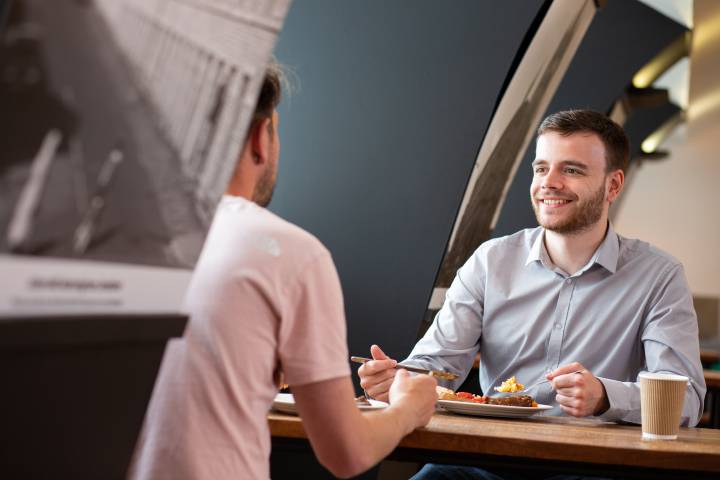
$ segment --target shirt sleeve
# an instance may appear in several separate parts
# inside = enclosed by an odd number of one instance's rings
[[[282,309],[278,346],[278,353],[285,380],[289,385],[302,385],[350,375],[343,299],[338,275],[329,253],[324,250],[303,268],[287,293]]]
[[[681,422],[685,426],[696,426],[702,414],[706,387],[699,352],[698,327],[691,296],[681,265],[677,264],[670,267],[665,275],[661,276],[661,282],[645,316],[641,339],[645,353],[646,371],[655,373],[662,372],[687,376],[690,380],[686,390]],[[635,423],[641,423],[639,379],[634,382],[624,382],[604,378],[600,378],[606,390],[610,407],[601,417],[610,420],[620,420]]]
[[[423,368],[445,370],[460,376],[456,381],[438,381],[450,388],[457,389],[469,372],[479,348],[479,342],[482,331],[482,324],[485,274],[486,270],[480,254],[476,252],[458,272],[447,292],[445,302],[422,339],[415,345],[406,362]]]

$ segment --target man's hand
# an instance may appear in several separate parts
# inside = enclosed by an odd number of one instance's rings
[[[609,408],[609,404],[604,386],[592,373],[587,370],[577,361],[560,367],[546,376],[547,379],[552,381],[553,386],[557,393],[556,400],[564,412],[575,417],[582,417],[601,414]],[[572,373],[577,371],[581,373]]]
[[[437,384],[436,379],[428,375],[417,375],[411,377],[405,369],[399,369],[395,375],[389,391],[390,408],[401,408],[405,417],[406,434],[419,427],[426,426],[434,412],[437,399],[436,388]]]
[[[394,368],[397,364],[397,361],[386,356],[379,346],[373,344],[370,350],[373,360],[367,362],[360,367],[358,371],[361,387],[365,390],[366,394],[375,399],[387,402],[389,401],[388,393],[395,377],[395,372]]]

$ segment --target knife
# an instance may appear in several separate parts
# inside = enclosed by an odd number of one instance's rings
[[[424,369],[399,363],[395,367],[395,369],[401,368],[411,372],[426,374],[438,378],[446,380],[455,380],[460,376],[449,372],[432,370]],[[373,359],[363,357],[351,356],[350,358],[352,362],[363,364]]]

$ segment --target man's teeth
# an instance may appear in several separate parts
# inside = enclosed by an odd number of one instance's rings
[[[564,204],[570,202],[567,200],[554,200],[544,199],[543,202],[544,204],[549,205],[557,205]]]

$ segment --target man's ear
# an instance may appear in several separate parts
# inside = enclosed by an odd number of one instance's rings
[[[622,191],[624,184],[624,172],[619,169],[614,171],[608,175],[608,199],[610,203],[614,202]]]
[[[271,135],[271,118],[265,118],[255,123],[252,127],[250,134],[250,144],[252,151],[253,162],[257,165],[260,165],[267,162],[269,158],[270,148],[272,140]]]

